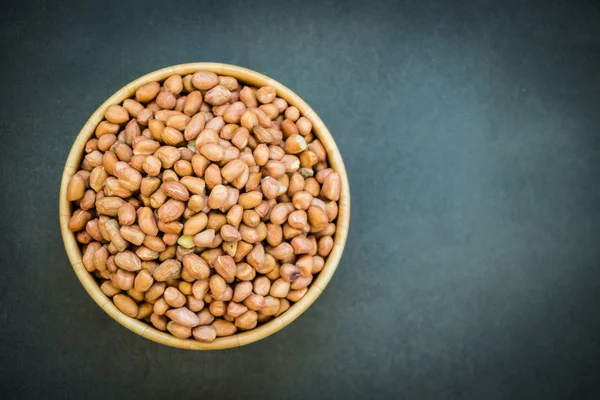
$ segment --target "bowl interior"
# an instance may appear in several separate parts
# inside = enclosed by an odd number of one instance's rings
[[[345,244],[349,227],[350,213],[350,196],[348,179],[341,155],[329,131],[314,111],[296,94],[275,80],[251,70],[231,65],[218,63],[190,63],[164,68],[148,74],[130,83],[118,91],[99,107],[82,128],[75,141],[68,156],[62,178],[59,204],[61,231],[67,253],[74,270],[85,289],[99,306],[113,318],[130,330],[144,337],[159,343],[183,349],[210,350],[230,348],[248,344],[273,334],[293,321],[312,304],[325,288],[333,275],[339,263]],[[330,166],[339,173],[342,183],[341,194],[338,203],[339,210],[333,248],[327,259],[324,267],[310,286],[305,296],[280,316],[252,330],[225,337],[220,337],[209,343],[200,342],[193,339],[180,339],[161,331],[143,322],[127,316],[117,309],[113,302],[103,294],[95,280],[82,264],[82,255],[74,235],[68,228],[68,221],[72,212],[70,203],[66,197],[66,187],[72,176],[79,168],[83,155],[85,144],[93,136],[97,124],[103,120],[104,113],[107,107],[114,104],[121,104],[123,100],[132,97],[137,89],[144,84],[153,81],[162,81],[173,74],[187,75],[198,70],[208,70],[220,75],[232,76],[243,83],[255,86],[271,85],[276,88],[278,96],[299,109],[300,113],[313,123],[313,131],[326,149]]]

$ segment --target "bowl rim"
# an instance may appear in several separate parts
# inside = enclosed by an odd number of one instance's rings
[[[343,160],[335,142],[326,126],[309,105],[290,89],[271,78],[249,69],[229,64],[206,62],[197,62],[170,66],[149,73],[129,83],[115,93],[100,105],[84,125],[77,136],[68,155],[62,175],[60,191],[59,212],[61,232],[66,251],[72,266],[80,282],[91,297],[109,316],[128,329],[149,340],[176,348],[195,350],[212,350],[233,348],[252,343],[269,336],[288,325],[302,314],[317,299],[329,282],[338,266],[347,240],[350,218],[350,192],[348,179]],[[188,75],[199,70],[211,71],[219,75],[233,76],[242,83],[254,86],[270,85],[276,88],[277,95],[287,101],[289,105],[297,107],[301,114],[312,122],[314,133],[326,149],[330,166],[339,173],[341,180],[341,192],[338,204],[338,214],[333,248],[327,259],[324,267],[301,300],[293,304],[285,313],[254,329],[219,338],[207,344],[193,339],[179,339],[166,332],[160,331],[147,323],[124,315],[102,291],[92,276],[82,264],[82,255],[74,233],[69,230],[68,223],[72,213],[70,204],[66,196],[66,189],[69,181],[79,167],[87,141],[94,136],[96,126],[104,117],[104,112],[110,105],[121,104],[126,98],[131,98],[139,87],[149,82],[163,81],[172,74]]]

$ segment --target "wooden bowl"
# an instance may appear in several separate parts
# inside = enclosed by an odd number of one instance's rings
[[[86,290],[96,303],[115,320],[130,330],[150,340],[178,348],[197,350],[211,350],[231,348],[251,343],[275,333],[293,321],[313,303],[325,288],[336,270],[343,252],[349,227],[350,215],[350,198],[349,185],[345,168],[341,155],[328,129],[314,111],[297,94],[278,82],[266,76],[248,69],[226,64],[214,63],[190,63],[164,68],[143,76],[120,89],[100,106],[82,128],[73,145],[67,159],[61,181],[59,209],[62,236],[69,259],[76,274]],[[154,81],[162,81],[173,74],[187,75],[198,70],[208,70],[220,75],[233,76],[243,83],[255,86],[271,85],[277,89],[277,95],[298,109],[302,115],[312,122],[314,132],[327,151],[329,164],[340,174],[342,186],[333,248],[324,267],[310,286],[305,296],[293,305],[283,314],[252,330],[218,338],[212,342],[205,343],[192,339],[180,339],[161,331],[146,323],[127,316],[120,311],[108,297],[103,294],[94,278],[82,265],[82,255],[74,234],[68,227],[68,222],[72,212],[71,205],[66,196],[67,185],[74,173],[78,171],[83,155],[86,142],[93,136],[97,124],[103,120],[105,111],[110,105],[122,103],[125,99],[133,97],[136,90],[144,84]]]

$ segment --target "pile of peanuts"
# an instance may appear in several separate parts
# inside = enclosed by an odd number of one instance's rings
[[[82,247],[82,264],[98,281],[101,290],[126,315],[146,322],[177,337],[209,342],[219,337],[249,330],[282,314],[305,295],[315,275],[321,271],[333,246],[341,182],[339,174],[328,166],[326,149],[312,132],[312,123],[276,94],[276,88],[243,86],[235,78],[204,71],[184,76],[172,75],[163,82],[150,82],[137,89],[134,97],[107,108],[102,122],[97,125],[94,137],[87,142],[81,168],[68,183],[67,196],[75,208],[68,224]]]

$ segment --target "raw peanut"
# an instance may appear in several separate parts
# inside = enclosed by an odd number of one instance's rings
[[[183,90],[183,81],[181,76],[176,74],[172,75],[164,81],[163,86],[165,90],[170,92],[176,95],[182,92]]]
[[[211,89],[206,93],[204,97],[204,101],[209,104],[214,106],[218,106],[227,103],[231,97],[231,92],[225,87],[221,85],[217,85]]]
[[[145,238],[145,234],[138,226],[134,225],[129,226],[124,224],[120,229],[120,234],[122,238],[139,247],[143,242]],[[135,210],[134,213],[135,216]]]
[[[197,89],[202,90],[208,90],[219,84],[219,80],[217,75],[215,73],[207,71],[198,71],[192,75],[191,82],[193,86]]]
[[[136,117],[139,112],[144,109],[144,106],[142,105],[138,102],[132,99],[125,99],[123,102],[123,108],[125,108],[130,116],[132,117]]]
[[[260,215],[261,219],[268,219],[269,214],[271,210],[271,206],[269,202],[269,201],[264,200],[257,206],[253,209]]]
[[[276,98],[271,102],[278,108],[278,112],[280,113],[284,113],[288,107],[288,102],[283,99],[278,97],[274,97]]]
[[[150,131],[151,137],[155,140],[161,140],[162,133],[165,127],[165,122],[157,119],[152,119],[148,121],[148,128]]]
[[[272,104],[264,104],[258,107],[267,115],[267,116],[273,120],[275,120],[278,116],[279,115],[279,111],[276,105]]]
[[[190,192],[193,194],[204,194],[205,190],[205,183],[203,179],[195,177],[189,176],[183,176],[179,182],[181,184]]]
[[[145,292],[145,299],[150,302],[153,302],[157,300],[162,296],[166,288],[166,284],[161,282],[154,282],[150,288]]]
[[[113,285],[123,290],[130,290],[133,286],[135,275],[133,272],[122,269],[117,269],[114,275]]]
[[[239,85],[237,79],[233,77],[225,76],[219,76],[218,79],[219,84],[225,87],[231,91],[235,91],[235,90],[239,89]]]
[[[67,187],[67,201],[75,201],[80,199],[84,197],[86,186],[85,180],[80,174],[75,174],[71,179]],[[93,171],[97,168],[103,168],[100,166],[95,167]],[[91,182],[91,175],[90,180]]]
[[[154,155],[160,160],[164,169],[168,169],[172,167],[176,161],[177,161],[181,158],[181,154],[177,148],[170,146],[163,146],[157,150]]]
[[[212,342],[217,336],[217,330],[212,326],[200,326],[193,328],[192,333],[195,339],[202,342]]]
[[[178,308],[183,307],[186,303],[186,298],[177,288],[173,287],[168,287],[165,291],[163,295],[164,299],[168,305],[174,308]]]
[[[264,165],[263,170],[265,174],[272,177],[276,179],[282,177],[286,172],[286,168],[284,164],[280,161],[274,160],[270,160]]]
[[[243,305],[236,302],[229,302],[227,306],[226,313],[229,317],[236,318],[240,316],[245,313],[248,309],[247,307]]]
[[[250,172],[245,187],[245,191],[248,192],[254,191],[258,189],[262,176],[262,172]]]
[[[213,296],[220,297],[224,294],[227,287],[227,284],[225,280],[219,275],[212,275],[209,281],[209,285],[210,291]]]
[[[230,225],[226,224],[221,227],[220,232],[221,236],[225,242],[236,242],[242,239],[239,231],[234,227]]]
[[[253,292],[259,295],[264,296],[268,295],[271,286],[270,281],[267,277],[263,276],[256,278],[253,283]]]
[[[97,219],[90,220],[86,225],[85,231],[95,240],[97,241],[108,240],[108,235],[105,240],[100,230],[99,221],[98,217]],[[102,225],[104,228],[104,221]]]
[[[341,184],[339,174],[336,172],[332,172],[327,175],[323,183],[322,190],[322,194],[329,199],[335,201],[339,200],[341,188]]]
[[[162,164],[160,160],[156,157],[152,155],[148,155],[144,160],[142,165],[142,169],[149,175],[153,177],[159,175],[161,171]],[[143,178],[141,187],[143,187],[143,182],[145,178]]]
[[[119,224],[124,225],[131,225],[135,222],[136,216],[136,211],[133,205],[127,202],[122,204],[118,211]]]
[[[305,288],[309,286],[313,279],[313,275],[308,275],[310,276],[302,276],[295,280],[290,286],[291,290],[297,290]]]
[[[260,88],[259,88],[256,93],[256,99],[260,102],[264,104],[270,103],[275,99],[276,93],[276,89],[272,86],[264,86]]]
[[[288,224],[293,228],[297,229],[301,229],[306,226],[308,222],[307,213],[303,210],[296,210],[289,214],[288,218],[287,219]]]
[[[168,259],[160,264],[156,269],[153,274],[154,279],[159,282],[164,282],[172,279],[176,279],[180,276],[181,268],[182,267],[180,262],[176,260],[172,259]]]
[[[78,243],[85,244],[87,244],[91,242],[92,240],[91,236],[85,231],[79,231],[81,232],[77,232],[75,236]]]
[[[81,209],[77,209],[72,215],[68,222],[68,226],[71,231],[76,232],[83,230],[85,228],[87,223],[91,220],[92,216],[90,212]]]
[[[162,91],[164,92],[160,92],[156,98],[156,103],[159,107],[163,109],[170,110],[174,108],[176,104],[176,98],[174,94],[166,91]]]
[[[204,177],[206,186],[211,190],[216,186],[222,184],[222,179],[220,169],[217,164],[212,164],[205,169]]]
[[[157,214],[159,222],[169,222],[177,220],[183,213],[185,209],[185,204],[181,201],[173,199],[168,199],[158,210]]]
[[[320,162],[325,161],[326,161],[327,154],[325,149],[319,140],[314,140],[308,144],[307,147],[309,150],[316,154],[317,157]]]
[[[207,264],[202,258],[195,254],[189,254],[183,257],[183,269],[189,276],[195,280],[200,279],[208,279],[210,274],[210,270]]]
[[[232,300],[233,300],[233,302],[239,303],[246,299],[252,292],[252,290],[253,286],[251,282],[246,281],[244,282],[239,282],[235,287]]]
[[[200,109],[203,99],[202,95],[200,91],[194,90],[189,93],[186,97],[183,110],[184,114],[191,116],[195,115]],[[187,138],[186,138],[186,140],[192,140]],[[203,114],[198,114],[201,115]]]
[[[219,184],[212,189],[208,199],[208,206],[212,209],[217,209],[221,207],[225,202],[229,193],[227,187]]]
[[[289,119],[286,119],[282,121],[281,128],[285,138],[287,138],[292,135],[297,134],[298,134],[298,130],[296,125],[293,121]]]
[[[286,139],[284,148],[287,153],[294,154],[298,154],[306,150],[307,146],[305,139],[301,136],[297,134],[292,134]]]
[[[187,296],[187,302],[186,304],[187,308],[194,312],[198,312],[202,310],[202,308],[203,310],[205,305],[203,300],[201,299],[197,299],[193,296]]]
[[[127,295],[137,302],[140,302],[144,300],[144,294],[136,290],[132,287],[131,289],[127,290]]]
[[[97,250],[96,251],[93,256],[93,262],[95,270],[102,271],[100,272],[106,271],[107,268],[106,265],[108,257],[108,252],[106,248],[107,247],[102,246]]]
[[[304,190],[310,193],[313,197],[317,197],[319,195],[320,191],[320,186],[316,180],[315,178],[310,177],[306,179],[305,180],[305,185]]]
[[[240,280],[245,281],[249,281],[255,278],[256,270],[246,263],[241,263],[236,266],[236,277]],[[239,243],[238,246],[239,248]]]
[[[199,300],[203,299],[207,293],[209,288],[209,282],[206,280],[196,280],[192,286],[192,292],[194,297]],[[216,276],[218,275],[214,275],[212,276]]]
[[[315,178],[316,179],[318,183],[323,184],[326,177],[333,172],[333,169],[329,168],[325,168],[321,170],[316,173]]]
[[[119,253],[115,255],[115,263],[121,268],[127,271],[131,271],[133,272],[141,270],[141,261],[138,256],[134,253],[126,250]]]
[[[217,337],[228,336],[235,334],[237,332],[237,328],[233,323],[220,319],[216,319],[211,325],[215,330],[216,331],[216,335]]]
[[[183,134],[179,131],[172,127],[168,126],[164,128],[164,129],[161,135],[161,138],[164,143],[171,146],[176,146],[183,142],[184,138]]]
[[[176,254],[176,246],[172,245],[166,245],[168,246],[164,251],[160,253],[159,257],[159,261],[163,262],[170,259],[175,258]],[[163,237],[163,242],[164,240],[164,235]]]
[[[255,311],[259,311],[263,308],[264,304],[264,296],[256,294],[252,293],[254,294],[249,295],[243,302],[244,305],[251,310]]]
[[[183,228],[183,224],[182,223],[178,221],[174,221],[166,222],[159,221],[158,223],[158,227],[160,231],[164,232],[166,234],[172,234],[179,235],[181,232]],[[165,238],[163,236],[163,240],[166,244]]]
[[[184,158],[183,151],[182,153],[182,159],[181,159],[177,161],[174,165],[174,169],[175,173],[181,177],[190,177],[193,173],[193,169],[190,161],[186,160],[183,159]],[[188,149],[182,149],[182,151],[187,150],[190,150]],[[191,161],[191,154],[189,157]]]
[[[306,224],[306,228],[304,227],[300,229],[293,228],[287,223],[286,222],[283,226],[283,237],[287,240],[291,239],[298,236],[303,235],[308,231],[310,230],[310,226]]]
[[[133,149],[133,155],[150,155],[156,152],[160,147],[160,143],[154,140],[141,137],[141,139],[134,142]]]
[[[312,275],[313,265],[313,256],[311,255],[301,255],[297,260],[295,264],[298,268],[302,277],[306,277]]]
[[[281,160],[284,166],[285,170],[286,173],[291,174],[296,172],[300,167],[300,163],[299,158],[295,156],[290,154],[286,154]],[[287,175],[282,176],[285,177],[288,181],[289,183],[289,178]],[[287,192],[287,188],[286,186],[286,190]]]
[[[166,126],[169,128],[173,128],[180,132],[184,131],[191,119],[190,117],[184,114],[178,114],[169,117],[166,122]],[[164,135],[164,130],[163,133]]]
[[[137,316],[139,310],[137,305],[133,299],[126,295],[122,294],[118,294],[113,297],[113,301],[117,308],[122,312],[128,316],[134,318]]]
[[[160,179],[155,177],[146,177],[142,179],[142,180],[140,188],[140,193],[142,196],[146,196],[148,197],[152,195],[159,187],[161,183]]]
[[[141,270],[137,275],[135,278],[134,283],[134,287],[137,291],[141,292],[145,292],[149,290],[154,282],[154,280],[149,272],[145,270]]]
[[[140,228],[146,235],[155,236],[157,235],[159,231],[157,225],[154,215],[151,208],[147,207],[141,207],[138,211],[138,223]]]
[[[203,213],[198,213],[192,217],[187,220],[184,224],[183,229],[183,234],[187,236],[190,235],[195,235],[201,232],[207,225],[208,217]]]
[[[334,242],[331,236],[325,236],[321,238],[320,238],[318,242],[318,252],[319,256],[323,257],[327,257],[331,251],[333,247]]]
[[[301,210],[307,210],[310,206],[313,199],[313,198],[312,194],[306,191],[302,191],[295,193],[292,197],[292,203],[296,209]]]
[[[308,291],[307,287],[302,289],[296,290],[290,290],[290,291],[286,297],[289,301],[296,302],[303,298],[307,291]]]
[[[112,297],[121,292],[121,289],[115,287],[111,281],[107,280],[102,283],[100,287],[101,291],[108,297]]]
[[[135,96],[137,101],[141,103],[147,103],[151,101],[159,94],[160,90],[160,85],[156,82],[152,82],[145,84],[136,90]]]
[[[258,315],[254,310],[249,310],[235,319],[235,326],[243,330],[247,330],[255,328],[257,324]]]
[[[179,182],[172,181],[168,181],[161,184],[161,189],[165,194],[173,199],[181,201],[187,201],[189,198],[189,194],[188,190],[185,185]]]
[[[272,144],[276,145],[282,142],[283,136],[282,132],[277,129],[273,128],[266,128],[262,126],[258,125],[252,129],[254,136],[259,143]]]
[[[169,321],[167,325],[167,329],[174,337],[182,339],[186,339],[192,336],[192,330],[190,327],[184,326],[173,321]]]
[[[269,245],[274,247],[275,246],[279,245],[282,241],[283,240],[283,236],[282,229],[280,225],[272,224],[266,224],[267,230],[267,235],[266,240]]]
[[[242,160],[236,159],[238,160],[233,160],[229,162],[221,169],[221,173],[224,179],[231,182],[242,174],[245,168],[248,168]],[[204,150],[204,147],[209,145],[202,146]]]
[[[150,317],[150,320],[153,326],[157,329],[162,331],[166,331],[167,330],[168,322],[169,322],[167,318],[163,316],[160,316],[156,314],[152,313]]]
[[[112,123],[108,121],[101,121],[96,128],[95,133],[96,138],[100,138],[104,135],[111,134],[117,134],[119,131],[119,125],[117,124]]]
[[[220,317],[224,315],[226,311],[226,306],[224,302],[222,301],[216,300],[212,302],[211,302],[209,306],[209,310],[213,316],[214,315],[216,317]]]
[[[260,223],[261,222],[261,218],[259,214],[254,210],[244,210],[242,219],[244,223],[245,224],[252,228],[256,228]]]
[[[127,110],[123,107],[118,105],[110,105],[106,110],[104,115],[107,120],[112,123],[118,124],[122,124],[129,121],[129,114]]]
[[[257,107],[258,105],[255,92],[250,88],[249,87],[245,87],[241,89],[240,94],[240,100],[244,103],[246,107]]]
[[[267,145],[263,143],[260,143],[254,150],[253,155],[257,165],[262,166],[266,164],[269,160],[270,151]]]
[[[180,246],[186,249],[192,249],[196,246],[193,242],[193,237],[188,235],[182,235],[177,239],[176,243]]]
[[[224,122],[235,124],[241,123],[240,122],[242,114],[246,111],[246,107],[241,101],[237,101],[227,106],[223,115]]]
[[[240,120],[240,124],[249,131],[252,131],[254,127],[255,127],[259,125],[259,121],[257,115],[253,112],[249,110],[245,110],[242,114]]]
[[[254,191],[252,192],[244,193],[240,194],[238,202],[244,209],[249,209],[257,207],[261,203],[263,195],[260,191]]]
[[[222,247],[226,254],[228,254],[230,256],[234,257],[237,250],[237,243],[239,242],[233,242],[231,241],[229,242],[226,241],[222,243]]]
[[[237,204],[230,208],[226,216],[226,219],[227,223],[234,227],[238,227],[243,217],[243,208],[241,205]]]
[[[180,308],[172,309],[166,312],[167,317],[173,321],[177,323],[186,327],[194,327],[199,325],[200,321],[197,315],[184,306]]]
[[[207,325],[213,322],[215,318],[210,312],[208,308],[203,308],[200,312],[196,313],[200,321],[200,325]],[[209,300],[208,298],[204,300]],[[206,296],[209,297],[209,295]]]
[[[260,312],[262,315],[269,316],[275,315],[278,311],[280,307],[280,300],[277,298],[270,296],[266,296],[264,301],[264,305]]]
[[[246,127],[241,127],[239,128],[233,132],[233,135],[231,141],[234,146],[241,150],[245,148],[248,144],[249,136],[249,131]]]
[[[297,236],[292,239],[291,244],[293,248],[295,254],[306,254],[315,255],[317,251],[317,244],[314,238],[315,237],[309,238]]]
[[[281,277],[284,281],[291,282],[292,282],[299,278],[301,275],[300,269],[295,265],[286,263],[286,264],[281,265],[280,269],[279,270]]]
[[[279,278],[272,284],[269,293],[272,296],[278,298],[285,298],[287,295],[290,289],[290,283],[282,278]]]
[[[159,108],[155,113],[155,119],[159,120],[166,123],[167,120],[171,117],[177,115],[181,115],[182,113],[178,111],[169,109],[160,109],[160,107],[157,108]],[[167,97],[169,96],[167,93]]]
[[[234,187],[238,189],[242,189],[246,184],[248,182],[249,176],[249,169],[246,164],[245,166],[244,164],[244,169],[241,175],[231,182],[231,183]]]
[[[284,298],[282,299],[280,299],[280,306],[278,311],[277,312],[274,316],[277,317],[282,314],[290,308],[290,304],[288,300]]]
[[[305,136],[311,133],[312,129],[312,124],[308,119],[304,117],[300,117],[296,122],[296,125],[300,134],[300,135]]]
[[[213,265],[216,273],[217,273],[223,277],[227,283],[231,283],[234,281],[237,269],[235,262],[232,257],[228,256],[219,256],[216,260]]]
[[[207,229],[197,234],[193,237],[193,241],[196,246],[203,247],[211,247],[215,237],[215,230],[213,229]]]
[[[261,189],[263,194],[266,199],[275,199],[278,195],[280,186],[278,180],[270,176],[267,176],[261,180]]]
[[[314,170],[309,168],[300,168],[299,170],[298,168],[298,173],[304,178],[306,179],[313,176],[314,174]]]
[[[254,107],[249,107],[249,110],[255,114],[257,116],[259,125],[264,128],[271,128],[272,124],[271,118],[268,117],[264,111],[258,108]],[[282,134],[283,133],[279,132],[281,136],[280,139],[282,138]],[[279,143],[274,143],[277,144]]]
[[[327,215],[324,209],[318,206],[312,205],[308,208],[307,214],[309,223],[314,231],[318,231],[326,228],[329,222]]]
[[[173,181],[173,182],[177,182],[180,180],[179,179],[176,173],[172,170],[168,169],[168,170],[163,171],[162,178],[162,182]]]
[[[272,224],[280,225],[283,224],[287,219],[290,213],[294,210],[294,206],[290,203],[278,203],[273,208],[270,213],[269,218]]]
[[[296,122],[300,116],[299,110],[294,106],[289,106],[285,111],[285,118],[289,119],[292,121]]]
[[[258,241],[258,233],[256,229],[248,226],[242,223],[238,229],[240,233],[243,241],[250,244],[255,243]]]
[[[150,317],[153,312],[153,305],[149,303],[143,303],[139,305],[138,315],[137,313],[136,318],[136,319],[141,320],[145,319],[149,317]]]
[[[125,162],[129,162],[131,158],[133,155],[133,151],[127,144],[119,142],[117,142],[114,148],[114,151],[118,159]]]

